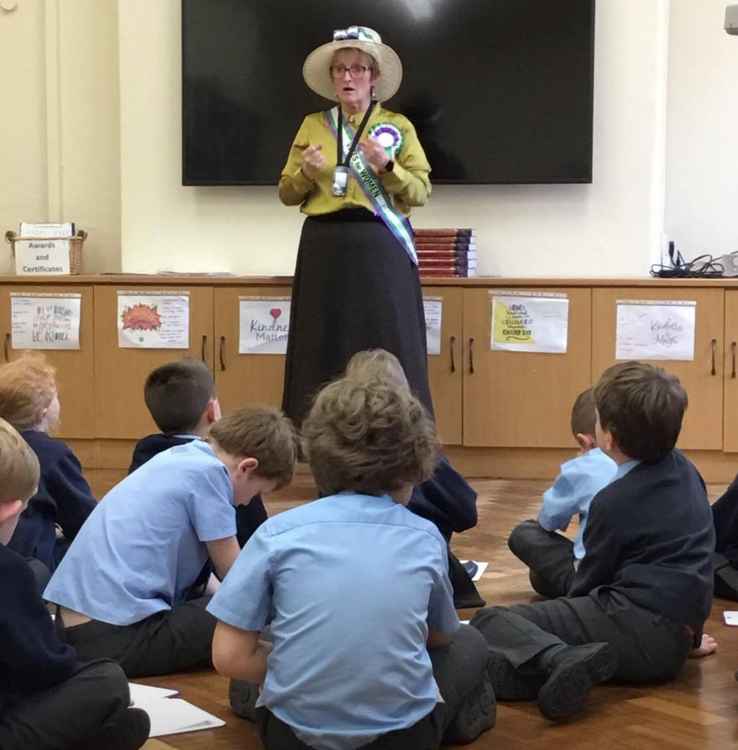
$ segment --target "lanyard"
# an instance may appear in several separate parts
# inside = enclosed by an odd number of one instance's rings
[[[347,166],[356,148],[358,142],[365,128],[376,102],[372,100],[364,115],[359,127],[354,136],[353,140],[345,157],[343,155],[343,127],[342,110],[339,104],[338,111],[337,138],[337,166]]]

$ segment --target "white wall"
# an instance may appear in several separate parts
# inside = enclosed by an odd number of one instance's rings
[[[593,185],[436,187],[429,205],[413,215],[417,226],[474,226],[480,247],[481,274],[602,276],[646,274],[649,263],[658,255],[663,231],[665,106],[669,0],[600,0],[597,7],[595,81],[594,180]],[[295,209],[280,206],[273,188],[198,188],[181,186],[180,0],[126,0],[118,5],[120,38],[122,259],[124,271],[153,272],[166,267],[181,270],[224,270],[247,274],[291,274],[302,220]]]
[[[672,0],[670,64],[668,94],[667,179],[665,231],[688,259],[705,252],[717,255],[738,250],[738,81],[738,37],[726,35],[723,29],[726,0]]]

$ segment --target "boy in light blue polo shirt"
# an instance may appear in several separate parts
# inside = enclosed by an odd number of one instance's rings
[[[162,674],[209,665],[214,618],[205,611],[206,598],[187,602],[186,595],[209,556],[220,579],[227,573],[239,553],[234,506],[248,503],[253,496],[290,482],[296,457],[296,438],[290,421],[276,409],[244,408],[220,420],[212,426],[208,440],[196,440],[160,453],[113,488],[88,518],[45,590],[44,598],[59,605],[57,614],[65,629],[65,637],[83,659],[106,657],[118,660],[129,677]]]
[[[266,750],[312,747],[318,750],[352,750],[382,737],[382,749],[437,748],[442,738],[471,740],[494,722],[494,698],[486,671],[488,651],[473,629],[459,625],[448,575],[446,543],[434,525],[406,509],[413,485],[429,477],[435,464],[437,443],[433,423],[409,389],[379,378],[368,381],[346,377],[327,386],[318,396],[303,427],[304,448],[323,498],[270,518],[253,535],[207,609],[219,620],[213,642],[213,663],[222,675],[263,685],[255,713]],[[260,642],[259,633],[270,624],[272,644]],[[459,716],[475,717],[460,727]],[[445,703],[438,703],[439,687]]]
[[[595,431],[596,416],[593,392],[591,387],[579,395],[573,405],[571,419],[572,432],[580,448],[580,454],[575,458],[562,464],[560,473],[553,485],[543,494],[543,504],[537,520],[525,520],[511,532],[508,542],[511,551],[530,567],[530,582],[536,592],[547,598],[566,596],[579,563],[586,553],[583,540],[590,505],[595,495],[615,479],[617,467],[614,461],[596,446]],[[557,531],[565,531],[574,516],[578,516],[579,527],[573,542]]]

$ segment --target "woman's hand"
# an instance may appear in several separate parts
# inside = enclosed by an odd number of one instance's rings
[[[311,181],[315,181],[325,165],[325,158],[321,151],[322,145],[316,145],[314,146],[309,146],[303,151],[303,155],[301,169],[304,175]]]
[[[359,143],[359,147],[363,154],[367,162],[376,174],[380,174],[384,171],[385,167],[390,160],[384,148],[375,140],[368,138]]]

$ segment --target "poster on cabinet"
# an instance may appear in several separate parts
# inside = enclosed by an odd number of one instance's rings
[[[427,355],[441,355],[441,343],[443,300],[441,297],[429,297],[424,296],[423,301],[426,330]]]
[[[188,291],[135,291],[117,290],[117,318],[118,344],[120,348],[171,349],[189,349],[189,332],[190,298]]]
[[[696,309],[696,300],[617,300],[616,343],[616,360],[694,360]]]
[[[13,349],[56,350],[80,350],[81,293],[19,293],[11,292],[11,344]]]
[[[286,354],[290,317],[291,297],[254,297],[240,296],[239,301],[239,354]]]
[[[491,305],[491,349],[519,352],[533,352],[562,354],[567,352],[569,300],[567,294],[524,291],[490,291]]]

